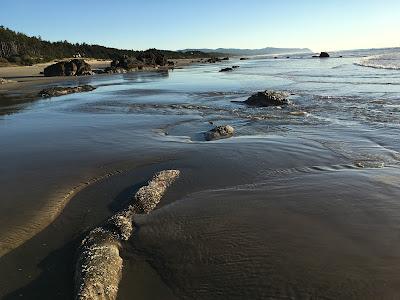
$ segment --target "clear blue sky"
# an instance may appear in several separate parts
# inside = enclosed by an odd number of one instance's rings
[[[158,48],[166,49],[231,47],[240,48],[259,48],[268,46],[283,47],[308,47],[316,51],[327,50],[400,46],[400,0],[247,0],[115,0],[111,1],[99,0],[1,0],[0,11],[0,24],[25,33],[53,41],[65,39],[72,42],[80,42],[95,43],[120,48],[135,49]]]

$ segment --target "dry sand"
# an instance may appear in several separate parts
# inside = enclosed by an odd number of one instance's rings
[[[44,68],[48,66],[57,62],[58,61],[52,61],[52,62],[37,64],[30,66],[14,66],[0,67],[0,78],[11,79],[20,82],[25,82],[37,77],[41,78],[45,77],[39,72],[43,72]],[[104,68],[110,66],[111,60],[86,59],[85,61],[91,65],[92,69]]]

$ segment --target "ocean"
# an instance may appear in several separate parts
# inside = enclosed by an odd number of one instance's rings
[[[159,208],[149,214],[135,217],[135,233],[123,246],[124,271],[119,291],[119,299],[346,299],[392,299],[400,297],[400,215],[400,182],[400,50],[334,52],[329,59],[312,58],[308,55],[258,57],[247,60],[232,59],[218,64],[197,64],[167,72],[144,72],[75,78],[67,84],[90,84],[98,87],[95,91],[24,103],[9,101],[0,107],[0,215],[0,298],[5,299],[72,299],[73,281],[76,252],[85,233],[131,203],[134,194],[157,170],[180,169],[181,176],[164,197]],[[292,105],[279,107],[249,107],[240,102],[261,90],[277,90],[289,93]],[[228,124],[236,128],[233,138],[207,142],[203,134],[215,126]],[[219,69],[234,65],[241,66],[232,72],[220,73]]]

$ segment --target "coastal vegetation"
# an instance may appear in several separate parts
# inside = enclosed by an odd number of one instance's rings
[[[38,63],[47,62],[57,59],[72,58],[89,58],[113,60],[122,57],[139,57],[143,56],[144,51],[131,50],[125,49],[119,49],[97,45],[91,45],[84,43],[71,43],[65,40],[63,41],[52,42],[44,40],[41,37],[29,36],[23,33],[17,32],[0,25],[0,66],[9,64],[26,65],[30,65]],[[219,53],[207,53],[200,51],[184,51],[158,50],[168,59],[194,59],[202,57],[214,57],[220,55]]]

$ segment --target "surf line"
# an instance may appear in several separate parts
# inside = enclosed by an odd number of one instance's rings
[[[134,203],[124,210],[114,215],[106,221],[103,225],[92,230],[88,234],[83,240],[78,250],[74,279],[76,300],[103,299],[115,300],[117,296],[119,283],[122,277],[122,273],[123,261],[120,255],[121,242],[128,240],[134,231],[134,216],[137,214],[147,214],[154,210],[170,185],[176,181],[180,174],[180,170],[165,170],[155,174],[148,184],[140,188],[134,197]]]

